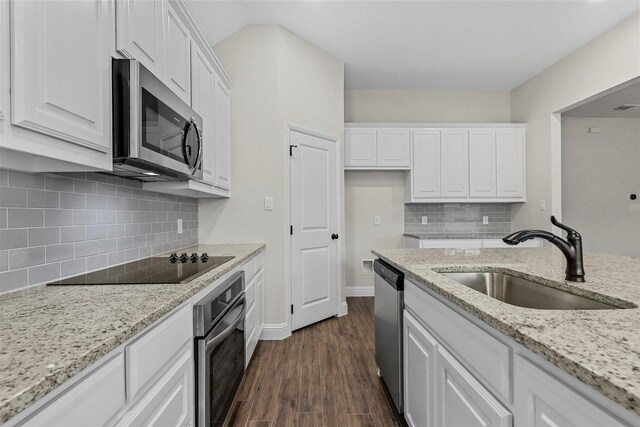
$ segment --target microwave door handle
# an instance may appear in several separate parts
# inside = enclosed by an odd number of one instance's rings
[[[243,301],[243,309],[231,325],[222,332],[209,340],[205,341],[205,351],[208,353],[216,347],[219,343],[225,339],[235,330],[238,325],[243,319],[246,311],[246,307],[244,304],[244,298]]]

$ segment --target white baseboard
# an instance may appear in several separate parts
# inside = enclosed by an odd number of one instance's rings
[[[374,286],[346,286],[346,297],[370,297],[374,296]]]
[[[346,301],[340,305],[337,317],[341,317],[347,315],[348,313],[348,306]]]
[[[281,324],[265,324],[262,331],[262,336],[259,338],[262,340],[281,340],[291,336],[291,331],[288,324],[286,322]]]

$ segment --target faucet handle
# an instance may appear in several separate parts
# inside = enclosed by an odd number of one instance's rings
[[[577,231],[561,223],[552,215],[550,218],[552,224],[562,229],[568,233],[568,237],[576,238],[580,238],[581,236]]]

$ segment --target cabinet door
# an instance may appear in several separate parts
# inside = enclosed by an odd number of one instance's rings
[[[469,195],[469,156],[468,131],[457,129],[447,129],[441,131],[441,142],[442,194],[442,198],[467,198]]]
[[[436,374],[437,342],[434,337],[425,330],[412,315],[404,310],[403,343],[404,401],[404,415],[408,425],[412,427],[426,427],[435,426],[436,388]]]
[[[441,196],[441,152],[440,131],[430,130],[415,130],[413,133],[413,165],[411,173],[412,177],[412,199],[437,198]]]
[[[515,421],[516,427],[553,427],[557,426],[576,427],[589,427],[606,426],[611,427],[622,426],[622,424],[576,392],[555,379],[539,368],[520,356],[515,357],[515,379],[514,383],[515,397]]]
[[[475,426],[490,427],[494,426],[507,427],[512,425],[512,414],[498,402],[481,383],[477,380],[447,351],[439,345],[438,350],[438,394],[439,400],[437,425],[442,427]]]
[[[525,196],[525,129],[519,128],[514,129],[497,129],[496,134],[497,164],[497,196],[505,198],[521,198]]]
[[[408,168],[410,167],[410,133],[409,129],[379,129],[377,132],[377,167]]]
[[[162,43],[162,34],[163,8],[167,6],[165,1],[121,0],[115,3],[117,16],[116,23],[117,45],[118,51],[128,58],[136,59],[154,74],[158,75],[161,67]]]
[[[0,122],[7,120],[9,113],[9,104],[10,84],[9,80],[10,68],[10,37],[9,14],[9,1],[2,1],[0,4]]]
[[[215,182],[215,186],[229,191],[231,184],[230,155],[230,128],[231,124],[230,119],[230,91],[220,78],[216,77],[215,94],[215,125],[214,125],[216,153],[215,158],[215,173],[216,177]]]
[[[470,192],[470,197],[475,198],[487,198],[496,196],[496,135],[495,130],[490,129],[469,130]]]
[[[194,392],[194,370],[193,355],[190,343],[177,360],[158,381],[118,423],[119,426],[188,426],[193,424]]]
[[[120,411],[125,404],[125,378],[124,355],[121,353],[95,370],[59,397],[37,412],[22,425],[27,427],[38,426],[56,427],[79,426],[98,426],[107,425]]]
[[[94,0],[81,2],[40,2],[18,1],[11,3],[13,20],[11,24],[12,38],[12,124],[105,153],[111,152],[111,56],[113,47],[112,2],[105,0]]]
[[[344,158],[345,167],[364,168],[370,167],[373,168],[377,166],[377,149],[376,136],[377,132],[375,129],[353,128],[345,129],[345,160]]]
[[[191,100],[190,49],[190,35],[188,30],[179,17],[171,3],[167,3],[166,14],[164,17],[162,67],[162,77],[166,84],[181,98],[190,106]]]
[[[195,111],[202,116],[203,122],[202,136],[203,142],[203,181],[213,184],[215,183],[215,84],[216,75],[213,68],[207,58],[192,40],[191,46],[192,70],[191,68],[192,77],[191,81],[192,87],[192,106]]]

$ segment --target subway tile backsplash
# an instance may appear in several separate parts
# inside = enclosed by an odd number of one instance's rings
[[[142,190],[141,183],[119,177],[96,173],[34,174],[0,170],[0,293],[47,282],[197,244],[198,234],[197,199],[158,193]],[[183,219],[183,234],[177,235],[177,219]]]
[[[439,236],[443,235],[464,237],[470,235],[499,235],[511,233],[511,205],[499,203],[484,203],[480,204],[466,203],[443,203],[439,204],[405,204],[405,233]],[[422,225],[422,216],[428,216],[427,225]],[[489,224],[483,225],[483,216],[488,216]]]

